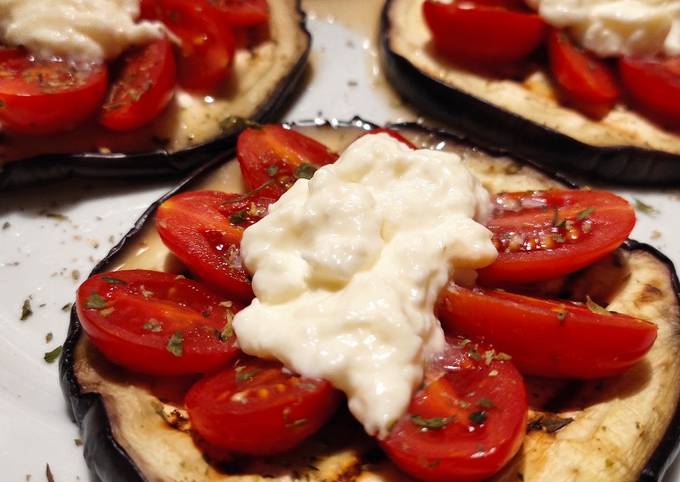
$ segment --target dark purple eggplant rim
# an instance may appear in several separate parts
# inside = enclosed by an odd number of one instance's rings
[[[381,16],[380,42],[386,77],[399,93],[412,103],[435,116],[443,119],[481,145],[491,146],[517,157],[528,159],[554,169],[562,169],[607,181],[614,181],[629,185],[648,185],[667,186],[680,184],[680,155],[657,150],[623,145],[619,146],[599,147],[585,143],[451,86],[421,71],[406,58],[392,50],[390,45],[391,25],[388,12],[394,0],[386,0]]]
[[[60,385],[72,418],[78,425],[83,436],[85,457],[88,467],[105,482],[144,482],[144,477],[128,454],[115,440],[101,395],[95,393],[83,394],[74,373],[74,361],[75,351],[82,329],[74,306],[71,310],[69,328],[59,363]],[[154,216],[157,208],[161,203],[184,189],[198,177],[207,173],[234,157],[235,151],[233,146],[226,152],[196,169],[171,190],[156,201],[141,215],[132,228],[93,269],[89,277],[103,271],[113,257],[124,249],[128,242],[132,240]],[[680,450],[680,403],[677,407],[665,433],[640,474],[639,480],[646,482],[659,482]],[[644,251],[659,260],[668,269],[677,301],[680,306],[680,282],[673,263],[668,257],[652,246],[628,239],[622,247],[628,251]],[[426,134],[453,140],[494,156],[505,156],[505,152],[476,147],[458,135],[443,130],[429,128],[416,123],[393,123],[386,126],[398,130],[419,130]],[[344,128],[353,127],[369,130],[378,125],[355,116],[351,121],[314,119],[283,124],[287,126]],[[519,163],[536,169],[571,188],[578,188],[577,184],[560,174],[551,173],[524,160],[519,159]]]
[[[164,149],[131,154],[119,153],[104,154],[93,152],[70,154],[46,154],[10,162],[0,168],[0,191],[71,177],[86,178],[129,179],[147,177],[169,177],[184,174],[216,156],[221,152],[234,146],[240,130],[226,134],[222,134],[211,140],[172,153]],[[289,100],[300,81],[311,50],[311,35],[306,26],[306,14],[302,9],[300,0],[296,0],[296,10],[300,17],[299,28],[306,38],[306,46],[286,76],[280,79],[270,95],[248,119],[261,123],[273,121]]]

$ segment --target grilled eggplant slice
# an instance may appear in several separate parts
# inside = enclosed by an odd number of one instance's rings
[[[445,120],[447,124],[485,146],[491,146],[540,163],[557,170],[567,170],[607,180],[633,184],[677,184],[680,180],[680,133],[666,130],[625,105],[620,104],[602,120],[596,121],[560,104],[556,91],[544,66],[533,65],[521,79],[499,78],[487,73],[475,72],[447,61],[435,52],[430,41],[430,35],[421,13],[423,0],[387,0],[382,14],[381,39],[386,75],[395,88],[406,98],[426,111]]]
[[[608,481],[659,480],[674,455],[680,432],[678,401],[680,394],[679,284],[671,262],[653,248],[630,241],[612,255],[559,284],[559,291],[581,300],[587,295],[614,310],[651,320],[659,325],[658,340],[646,358],[623,376],[605,380],[585,382],[527,379],[531,410],[527,438],[521,451],[494,480],[507,481],[604,480]],[[209,464],[192,440],[181,398],[192,378],[159,379],[133,374],[106,362],[83,333],[74,309],[60,368],[63,391],[82,430],[87,463],[103,481],[259,481],[264,479],[330,481],[404,481],[409,479],[395,469],[347,413],[341,413],[307,443],[287,455],[246,460],[227,468]],[[148,209],[133,229],[93,271],[142,268],[182,273],[185,268],[169,253],[155,232],[154,213],[160,202],[179,191],[204,188],[238,191],[243,187],[237,162],[215,160]],[[418,146],[456,151],[490,191],[541,189],[551,187],[574,187],[563,180],[551,177],[524,163],[477,149],[454,136],[409,124],[393,126]],[[339,151],[372,125],[356,119],[350,123],[307,123],[293,127]]]
[[[253,34],[246,49],[239,49],[234,60],[234,72],[222,90],[213,96],[198,96],[180,91],[163,114],[149,125],[130,132],[113,132],[92,123],[68,133],[47,137],[4,135],[0,138],[0,190],[69,176],[92,177],[119,177],[176,175],[194,168],[234,144],[237,135],[243,126],[232,121],[236,118],[264,121],[271,120],[293,92],[304,69],[309,53],[311,38],[305,26],[305,15],[300,6],[300,0],[270,0],[270,23]]]

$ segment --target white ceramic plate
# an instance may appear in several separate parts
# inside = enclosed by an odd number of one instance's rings
[[[43,355],[61,344],[66,334],[69,314],[61,308],[73,300],[76,286],[131,226],[145,208],[172,186],[173,182],[137,183],[76,181],[63,183],[0,195],[0,464],[3,482],[44,481],[46,464],[50,466],[56,482],[92,480],[84,462],[82,448],[76,445],[77,428],[71,421],[59,387],[57,365],[44,363]],[[400,120],[414,120],[418,117],[391,92],[380,75],[375,44],[379,0],[363,0],[349,3],[345,0],[307,0],[305,7],[310,12],[309,27],[314,37],[313,50],[306,86],[285,119],[294,120],[321,117],[345,119],[358,115],[378,123]],[[651,214],[640,212],[633,237],[656,246],[680,265],[680,225],[676,214],[680,205],[680,191],[616,191],[631,200],[640,199],[658,211]],[[30,297],[33,314],[24,321],[20,320],[23,302]],[[666,481],[680,481],[680,473],[674,469]],[[52,341],[46,342],[47,333],[52,333]],[[334,18],[328,12],[342,12]]]

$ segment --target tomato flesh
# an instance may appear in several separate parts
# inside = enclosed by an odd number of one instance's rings
[[[583,304],[565,301],[539,299],[498,290],[468,289],[460,287],[450,287],[440,295],[437,312],[445,329],[449,333],[484,339],[500,350],[510,354],[515,365],[523,374],[555,378],[576,378],[585,379],[605,377],[620,374],[644,357],[654,343],[657,332],[656,324],[621,314],[607,312],[593,305],[589,308]]]
[[[280,363],[243,356],[227,369],[207,377],[195,384],[186,396],[186,403],[193,429],[202,438],[215,447],[241,454],[264,455],[282,452],[291,449],[318,430],[335,411],[341,399],[340,395],[327,381],[299,376],[284,370]]]
[[[500,254],[495,262],[479,271],[479,281],[486,285],[502,283],[526,283],[542,281],[561,276],[581,269],[616,249],[627,237],[635,225],[635,212],[626,200],[612,193],[581,190],[550,190],[546,191],[508,193],[499,194],[495,199],[495,209],[487,225],[493,234],[493,241]]]
[[[224,82],[230,72],[235,49],[235,41],[231,28],[221,22],[219,13],[208,2],[192,0],[141,0],[141,14],[143,18],[162,21],[181,41],[177,59],[177,80],[182,87],[188,90],[199,92],[206,92],[215,90]]]
[[[518,451],[524,437],[527,415],[527,400],[522,377],[509,361],[500,361],[501,356],[488,346],[459,339],[450,339],[443,353],[436,357],[426,368],[424,387],[414,395],[407,413],[399,419],[386,439],[380,442],[389,456],[402,470],[419,480],[438,482],[481,480],[499,471]]]
[[[111,361],[137,372],[158,375],[177,375],[206,372],[222,365],[238,354],[233,333],[230,329],[231,317],[242,307],[238,303],[224,298],[206,288],[199,283],[173,274],[143,270],[129,270],[107,273],[100,273],[86,280],[78,289],[76,307],[83,328],[96,347]]]
[[[338,155],[319,142],[295,131],[283,127],[279,125],[265,125],[247,129],[239,136],[237,144],[237,156],[246,185],[250,189],[257,189],[260,194],[277,199],[299,178],[310,178],[318,167],[335,162]]]
[[[121,61],[120,69],[110,85],[108,94],[99,117],[99,122],[109,129],[122,131],[136,129],[155,119],[166,107],[174,95],[176,70],[172,48],[168,38],[163,38],[142,47],[136,48],[125,53]]]
[[[0,59],[0,121],[3,127],[13,132],[25,134],[51,134],[73,129],[95,113],[105,95],[108,74],[106,65],[100,64],[84,66],[78,66],[58,59],[38,60],[19,49],[9,49],[4,51]]]
[[[426,0],[423,4],[423,15],[432,35],[433,42],[438,51],[452,60],[485,64],[506,64],[518,62],[529,56],[542,42],[547,32],[547,26],[540,16],[532,12],[516,9],[516,2],[492,2],[456,1],[445,3],[433,0]]]
[[[613,107],[621,95],[615,78],[607,64],[573,45],[564,33],[553,30],[548,37],[548,50],[551,70],[554,78],[568,102],[588,115],[597,118],[604,117]]]
[[[626,90],[637,102],[650,111],[674,123],[680,123],[680,56],[664,60],[623,58],[619,62],[619,70],[622,82]]]
[[[240,261],[240,242],[244,229],[263,217],[273,199],[255,195],[243,195],[231,194],[215,191],[196,191],[175,195],[160,205],[156,217],[156,227],[161,238],[170,251],[195,274],[210,285],[230,295],[249,301],[253,296],[249,278]]]
[[[208,0],[221,14],[226,23],[235,27],[249,27],[264,24],[269,21],[269,8],[266,0]]]

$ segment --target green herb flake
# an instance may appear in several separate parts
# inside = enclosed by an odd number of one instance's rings
[[[251,120],[236,116],[228,116],[218,122],[219,126],[223,133],[228,134],[232,134],[243,130],[247,128],[252,128],[261,129],[261,125]]]
[[[568,315],[568,311],[567,311],[565,306],[561,305],[558,307],[552,308],[551,311],[555,312],[557,318],[561,325],[564,321],[565,321]]]
[[[161,332],[162,331],[162,327],[161,323],[157,320],[153,318],[150,318],[145,324],[144,322],[143,328],[145,331],[149,331],[155,333]]]
[[[247,370],[249,371],[241,370],[237,371],[236,378],[235,378],[237,383],[241,383],[249,380],[259,373],[262,370],[258,369],[254,369],[252,370]]]
[[[446,427],[455,417],[455,416],[444,417],[424,418],[418,415],[414,415],[416,416],[411,416],[411,422],[420,427],[421,427],[421,430],[440,430]]]
[[[311,179],[314,174],[318,168],[318,167],[310,163],[305,162],[298,165],[294,173],[294,177],[297,179]]]
[[[489,370],[488,376],[493,377],[499,376],[497,375],[499,374],[498,370],[494,369],[490,371]]]
[[[232,314],[232,318],[227,320],[223,328],[219,334],[219,339],[224,342],[225,342],[231,339],[234,335],[234,330],[232,324],[233,315]]]
[[[471,423],[475,425],[481,425],[487,420],[488,416],[486,411],[482,410],[483,411],[478,411],[470,413],[468,418]]]
[[[22,305],[20,319],[21,321],[25,321],[28,318],[33,314],[33,311],[31,305],[31,298],[29,297],[24,300],[24,301]]]
[[[182,333],[178,331],[173,334],[168,341],[166,348],[172,354],[176,357],[181,357],[183,354],[183,345],[184,339]]]
[[[279,171],[279,167],[275,165],[271,165],[267,167],[266,172],[269,177],[273,177],[276,176]]]
[[[287,428],[298,428],[304,426],[308,423],[308,419],[302,418],[291,422],[286,425]]]
[[[498,352],[495,357],[495,360],[502,361],[510,361],[512,358],[512,356],[506,353],[502,352]]]
[[[100,316],[107,317],[112,314],[115,310],[116,309],[112,306],[100,310]]]
[[[588,296],[586,296],[586,305],[591,312],[607,316],[611,316],[611,313],[606,309],[595,302]]]
[[[53,339],[53,334],[52,332],[48,332],[45,336],[45,341],[46,343],[50,343]]]
[[[75,446],[78,447],[79,447],[83,445],[83,441],[79,438],[75,438],[74,441]]]
[[[476,349],[472,348],[468,351],[468,355],[471,356],[469,357],[476,361],[480,361],[482,358],[478,351]]]
[[[595,209],[591,207],[579,211],[576,215],[576,219],[580,221],[584,220],[589,217],[594,213]]]
[[[105,299],[100,295],[96,293],[92,293],[86,300],[86,307],[89,309],[102,309],[106,307],[107,303]]]
[[[560,213],[558,208],[554,208],[554,211],[552,223],[554,227],[559,228],[564,227],[566,223],[566,219],[561,217]]]
[[[563,417],[542,415],[528,423],[527,427],[527,431],[543,431],[549,433],[554,433],[571,423],[574,419],[570,417],[562,418]]]
[[[51,470],[49,463],[46,464],[45,474],[47,481],[48,482],[55,482],[54,476]]]
[[[660,211],[654,207],[644,202],[638,198],[633,198],[635,205],[635,209],[642,213],[650,216],[654,216],[659,215]]]
[[[61,308],[62,311],[67,312],[71,309],[72,303],[69,302],[69,303],[64,304]]]
[[[483,355],[484,361],[486,365],[490,365],[493,360],[495,356],[495,350],[491,349],[492,350],[486,350]]]
[[[6,221],[7,222],[4,222],[2,226],[2,230],[5,230],[9,229],[11,225],[10,222]]]
[[[127,282],[117,278],[109,276],[104,276],[103,275],[102,280],[110,284],[119,285],[127,285]]]
[[[59,357],[62,351],[62,347],[61,345],[50,351],[45,353],[43,358],[46,363],[50,363],[50,364],[56,361]]]
[[[230,222],[235,225],[243,224],[246,220],[248,215],[246,210],[241,210],[234,213],[229,216],[229,218]]]
[[[482,408],[487,409],[495,408],[495,406],[492,401],[488,398],[482,398],[478,400],[477,405],[478,406]]]

